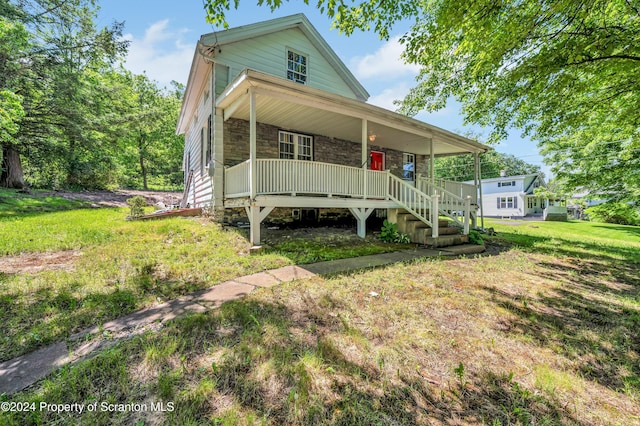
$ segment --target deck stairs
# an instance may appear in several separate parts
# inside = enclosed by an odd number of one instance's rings
[[[469,243],[469,235],[462,235],[462,229],[451,221],[447,219],[439,219],[438,224],[438,235],[437,239],[432,237],[432,228],[411,213],[403,209],[393,209],[389,211],[388,221],[398,224],[398,232],[408,235],[412,243],[421,244],[437,248],[466,244]]]

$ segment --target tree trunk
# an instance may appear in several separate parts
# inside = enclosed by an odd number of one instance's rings
[[[3,146],[2,157],[2,170],[0,176],[0,186],[8,188],[23,189],[25,186],[21,161],[19,153],[11,146]]]
[[[143,189],[148,191],[147,171],[144,160],[145,160],[145,140],[144,136],[141,131],[140,137],[138,141],[139,163],[143,180]]]
[[[139,161],[143,180],[143,188],[144,190],[148,190],[147,176],[147,171],[144,162],[144,158],[141,154],[139,157]]]

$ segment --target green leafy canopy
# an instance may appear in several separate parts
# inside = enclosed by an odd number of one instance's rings
[[[383,38],[388,38],[393,25],[402,20],[413,22],[411,29],[400,39],[405,48],[404,60],[422,66],[415,87],[401,104],[401,112],[412,115],[421,110],[433,111],[444,107],[448,99],[455,98],[462,104],[465,121],[491,128],[490,143],[504,138],[510,129],[517,128],[538,143],[553,172],[570,188],[580,187],[621,199],[640,199],[640,81],[637,70],[640,63],[640,3],[636,0],[590,0],[578,2],[571,0],[507,0],[498,2],[481,0],[364,1],[318,0],[316,6],[333,20],[334,26],[347,35],[356,30],[373,30]],[[206,0],[205,7],[210,23],[226,25],[225,14],[233,5],[228,1]],[[258,4],[278,9],[282,0],[260,0]]]

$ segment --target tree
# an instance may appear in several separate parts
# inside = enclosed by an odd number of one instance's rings
[[[592,0],[577,2],[570,0],[509,0],[498,2],[475,0],[462,2],[455,0],[403,0],[384,2],[369,0],[354,3],[343,0],[318,0],[317,6],[334,20],[334,25],[344,33],[373,28],[381,37],[387,38],[393,25],[403,19],[413,20],[412,28],[400,39],[405,47],[404,59],[421,66],[417,84],[401,104],[401,112],[412,115],[423,109],[432,111],[443,107],[451,96],[461,102],[466,122],[492,127],[491,142],[505,137],[510,128],[518,128],[538,143],[546,160],[569,187],[583,187],[598,192],[606,192],[619,199],[639,199],[640,183],[640,82],[637,71],[640,60],[640,4],[635,0]],[[210,22],[220,24],[225,22],[225,12],[232,6],[227,0],[207,0],[205,8]],[[280,6],[281,0],[260,0],[273,9]]]
[[[145,75],[136,75],[121,69],[117,78],[122,84],[120,112],[122,119],[118,139],[121,150],[119,160],[124,170],[126,178],[123,183],[128,186],[140,186],[148,190],[150,181],[163,186],[179,183],[170,177],[181,168],[183,138],[175,134],[175,124],[180,110],[183,90],[179,83],[173,82],[173,90],[160,88],[156,82],[151,80]]]
[[[19,155],[15,147],[17,142],[15,136],[19,130],[19,124],[25,113],[22,103],[22,97],[17,93],[18,87],[18,76],[21,72],[20,59],[24,57],[28,45],[28,34],[22,23],[12,22],[0,15],[0,142],[2,158],[2,170],[0,174],[0,186],[21,188],[24,184]]]
[[[101,93],[95,90],[95,77],[108,68],[128,44],[121,40],[122,25],[117,23],[99,30],[95,28],[96,7],[94,0],[22,0],[14,4],[3,1],[0,7],[10,18],[12,23],[21,25],[29,31],[29,46],[20,57],[13,57],[5,63],[7,68],[18,67],[21,71],[16,79],[16,94],[22,96],[24,113],[12,143],[3,142],[3,150],[13,154],[4,157],[18,160],[9,163],[2,173],[13,176],[22,176],[21,155],[31,169],[42,175],[44,170],[51,170],[50,176],[61,176],[67,185],[87,186],[87,176],[100,177],[105,175],[104,163],[112,157],[102,149],[106,140],[97,129],[101,116]],[[22,183],[14,182],[7,186],[19,187]]]
[[[530,164],[513,156],[514,155],[500,153],[496,151],[489,151],[480,157],[481,173],[481,178],[486,179],[498,177],[503,172],[508,176],[522,175],[527,174],[541,174],[541,170],[539,166]],[[435,176],[445,179],[457,181],[467,181],[474,180],[474,159],[472,155],[461,155],[448,157],[436,158],[435,163]]]

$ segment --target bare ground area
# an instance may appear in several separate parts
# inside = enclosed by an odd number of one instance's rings
[[[86,201],[102,206],[115,207],[126,207],[126,200],[135,196],[143,196],[151,205],[160,202],[167,204],[178,204],[182,197],[182,192],[147,191],[137,190],[117,190],[115,191],[83,191],[79,192],[63,191],[42,192],[32,195],[45,197],[48,196],[58,196],[69,200]]]
[[[77,258],[82,255],[82,252],[75,250],[65,250],[65,251],[41,253],[25,253],[20,255],[0,257],[0,272],[7,274],[30,273],[36,273],[45,270],[70,270],[74,268],[74,263]]]

